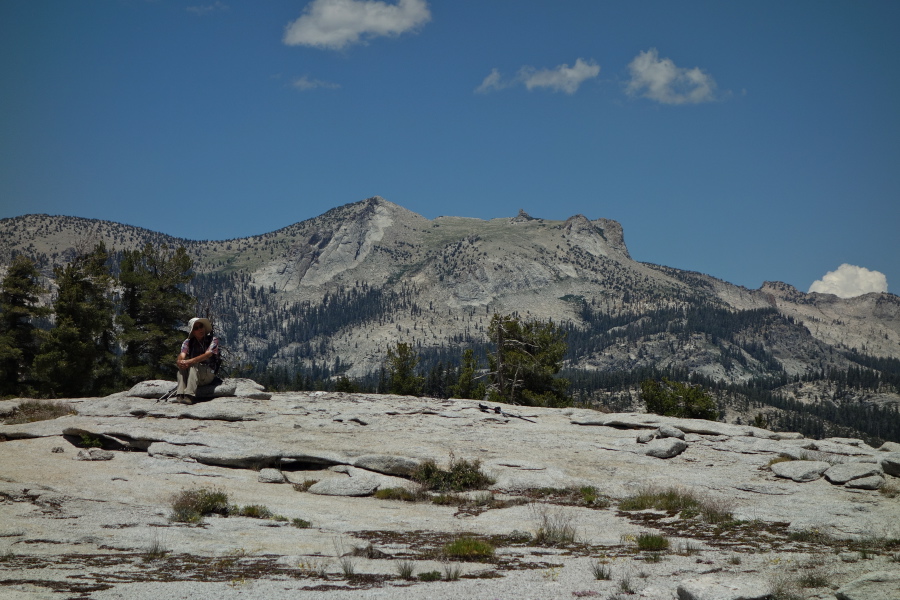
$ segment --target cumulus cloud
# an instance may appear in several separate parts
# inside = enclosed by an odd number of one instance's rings
[[[346,0],[315,0],[306,7],[302,16],[287,26],[282,41],[288,45],[300,45],[328,49],[341,49],[351,44],[362,43],[369,38],[383,36],[396,36],[408,31],[414,30],[428,22],[431,17],[427,3],[423,0],[399,0],[395,5],[380,1]]]
[[[526,68],[521,72],[521,76],[527,89],[531,90],[535,88],[546,88],[556,91],[562,91],[568,94],[574,94],[584,81],[598,76],[601,67],[593,61],[584,61],[579,57],[571,68],[566,64],[559,65],[555,69],[533,70]]]
[[[504,80],[500,72],[495,68],[491,72],[475,90],[476,93],[486,93],[496,91],[522,83],[529,91],[538,88],[545,88],[556,92],[561,91],[567,94],[574,94],[584,81],[597,77],[600,71],[600,66],[592,60],[584,60],[579,57],[571,68],[568,64],[562,64],[553,69],[536,69],[530,66],[523,66],[514,78]]]
[[[847,298],[874,292],[888,292],[886,276],[880,272],[844,263],[837,270],[828,272],[819,280],[813,282],[809,289],[809,293],[815,292],[833,294],[843,298]]]
[[[316,89],[338,89],[342,86],[336,83],[308,78],[306,75],[293,81],[291,86],[301,91],[306,91]]]
[[[716,100],[716,83],[712,76],[695,67],[691,69],[677,67],[671,59],[667,58],[660,59],[656,47],[640,53],[629,64],[631,77],[626,89],[628,95],[645,97],[666,104],[695,104]]]

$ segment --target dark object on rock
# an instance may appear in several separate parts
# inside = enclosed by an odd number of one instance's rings
[[[505,417],[522,419],[529,422],[534,423],[535,421],[522,416],[507,412],[503,411],[501,407],[496,407],[492,408],[483,404],[479,404],[478,406],[481,411],[487,413],[491,413],[498,414]]]

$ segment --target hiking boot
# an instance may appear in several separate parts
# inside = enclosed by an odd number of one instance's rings
[[[194,397],[189,395],[183,395],[182,398],[181,403],[183,404],[190,405],[194,404]]]

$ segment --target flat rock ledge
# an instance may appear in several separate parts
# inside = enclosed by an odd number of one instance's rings
[[[892,570],[890,571],[878,571],[869,573],[844,585],[835,592],[836,600],[898,600],[900,596],[900,570]]]
[[[96,593],[97,600],[121,597],[177,597],[348,599],[364,597],[339,575],[340,552],[370,545],[396,558],[415,555],[417,573],[443,568],[422,550],[430,541],[460,534],[522,537],[538,530],[542,507],[547,518],[568,518],[593,555],[573,555],[560,548],[507,546],[501,552],[531,567],[502,570],[502,577],[476,578],[495,567],[461,561],[465,576],[458,582],[401,582],[395,573],[396,561],[353,555],[360,573],[384,578],[384,597],[412,600],[420,598],[526,598],[615,597],[621,579],[631,578],[635,598],[669,600],[760,600],[771,596],[773,577],[818,548],[789,540],[784,532],[816,529],[838,539],[859,539],[878,531],[891,540],[900,536],[896,499],[876,490],[900,484],[900,452],[890,444],[876,449],[850,437],[816,440],[739,425],[632,413],[602,414],[583,409],[516,408],[519,415],[480,409],[478,401],[314,392],[250,395],[262,391],[248,382],[228,381],[211,400],[188,406],[156,401],[174,384],[164,381],[104,398],[68,400],[79,413],[44,422],[0,426],[0,557],[0,580],[18,582],[46,577],[73,596],[78,591],[65,586],[73,569],[103,570],[103,557],[126,551],[138,554],[163,532],[175,567],[176,553],[215,561],[258,543],[259,557],[245,556],[239,562],[275,560],[290,571],[289,577],[249,576],[245,587],[237,571],[229,581],[190,581],[197,589],[181,590],[167,580],[137,580],[127,588],[101,574],[113,589]],[[672,546],[693,546],[691,554],[671,551],[659,562],[633,552],[629,540],[660,525],[678,523],[681,518],[616,510],[617,501],[645,488],[683,488],[728,505],[736,521],[766,523],[772,530],[735,540],[712,538],[688,523]],[[471,501],[457,506],[367,498],[383,488],[416,488],[410,475],[426,459],[445,467],[451,457],[478,461],[495,484],[466,496]],[[898,600],[900,573],[892,556],[821,553],[836,574],[831,588],[814,591],[816,600]],[[265,505],[282,520],[211,516],[202,527],[168,522],[170,498],[183,489],[221,487],[237,505]],[[535,500],[534,490],[579,490],[589,486],[609,501],[609,507]],[[590,571],[600,555],[613,557],[614,581],[598,581]],[[43,572],[29,566],[40,554],[61,562]],[[318,561],[332,569],[324,579],[305,566]],[[86,437],[102,442],[102,448],[78,448]],[[13,587],[0,581],[0,596]],[[769,463],[780,455],[796,460]],[[294,529],[292,521],[312,524]]]
[[[796,482],[808,482],[817,480],[832,466],[830,463],[822,461],[814,461],[796,460],[772,464],[770,468],[773,473],[779,477],[790,479]]]
[[[770,584],[762,579],[749,577],[739,578],[733,578],[711,575],[706,575],[683,581],[677,588],[678,600],[768,600],[772,597]]]

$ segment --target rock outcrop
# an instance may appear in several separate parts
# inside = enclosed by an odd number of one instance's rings
[[[640,598],[764,598],[787,565],[811,556],[826,566],[839,597],[870,600],[894,585],[900,528],[897,500],[875,488],[898,489],[893,448],[878,450],[842,437],[816,441],[751,427],[635,413],[603,414],[583,409],[516,408],[517,416],[480,408],[477,401],[316,392],[272,394],[267,400],[227,394],[188,407],[124,393],[104,398],[69,400],[79,413],[50,421],[0,426],[0,569],[0,595],[58,590],[82,595],[87,580],[97,600],[123,596],[220,595],[230,591],[229,581],[249,597],[346,598],[362,585],[388,587],[385,597],[542,597],[613,596],[627,586]],[[469,579],[431,583],[403,581],[395,572],[400,561],[411,560],[417,572],[440,571],[443,544],[463,534],[492,542],[498,548],[491,562],[454,561]],[[482,490],[456,495],[423,492],[411,477],[419,465],[429,460],[445,467],[460,459],[476,464],[494,482]],[[174,496],[197,489],[219,490],[244,516],[209,516],[201,527],[170,521]],[[691,494],[730,517],[713,524],[695,510],[621,510],[618,501],[653,490]],[[669,549],[659,561],[637,549],[635,540],[650,531],[668,539]],[[574,529],[578,543],[541,545],[538,537],[561,525]],[[138,559],[164,535],[164,557]],[[371,497],[400,488],[415,502]],[[612,580],[596,579],[590,569],[598,564],[611,570]],[[771,460],[803,453],[828,460]],[[342,560],[365,576],[343,576]],[[815,592],[820,600],[835,596],[827,584]],[[78,448],[87,439],[103,448]],[[642,444],[636,430],[650,435]]]

